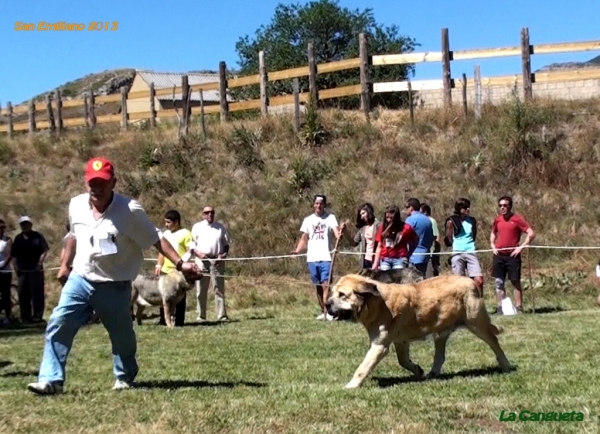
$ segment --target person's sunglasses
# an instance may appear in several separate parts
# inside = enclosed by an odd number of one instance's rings
[[[509,205],[507,204],[499,204],[498,206],[501,208],[508,208]]]
[[[209,211],[203,211],[204,216],[205,215],[213,214],[216,212],[213,210]]]

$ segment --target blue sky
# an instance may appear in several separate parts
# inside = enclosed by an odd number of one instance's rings
[[[269,23],[277,4],[290,2],[274,0],[246,1],[177,0],[118,1],[114,0],[3,0],[0,15],[0,39],[2,43],[2,65],[0,69],[0,102],[3,108],[8,100],[17,105],[33,96],[90,73],[116,68],[127,67],[180,72],[202,69],[217,69],[219,60],[237,68],[235,45],[240,36],[253,35],[258,26]],[[411,2],[375,0],[368,1],[340,0],[341,5],[354,9],[373,8],[377,22],[387,25],[397,24],[403,34],[413,37],[422,45],[415,51],[440,51],[441,27],[449,28],[450,46],[452,50],[519,45],[521,27],[529,27],[531,44],[591,40],[600,39],[597,23],[600,12],[600,0],[563,1],[467,0],[456,2],[426,0]],[[471,78],[475,64],[480,64],[482,76],[520,74],[520,57],[452,62],[452,76],[456,78],[465,72]],[[67,32],[14,31],[17,21],[31,23],[64,21],[87,24],[92,21],[118,22],[118,30]],[[596,52],[550,55],[536,55],[532,57],[532,70],[554,62],[587,60],[600,54]],[[441,62],[427,64],[418,64],[415,79],[441,78]]]

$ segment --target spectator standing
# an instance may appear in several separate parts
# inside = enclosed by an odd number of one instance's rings
[[[42,323],[45,305],[45,288],[44,261],[49,250],[48,244],[42,233],[33,230],[32,220],[27,216],[22,216],[18,222],[22,231],[15,237],[12,248],[12,264],[18,278],[18,292],[21,321],[25,323]]]
[[[509,196],[503,196],[498,200],[499,214],[493,222],[490,237],[490,243],[493,250],[493,275],[495,279],[495,284],[498,304],[496,313],[502,314],[502,300],[506,297],[505,282],[507,276],[514,288],[515,306],[518,313],[523,313],[522,300],[521,271],[522,265],[521,253],[523,248],[530,245],[535,237],[535,233],[531,226],[521,215],[513,213],[513,199]],[[523,233],[527,234],[522,244],[520,242]]]
[[[2,323],[4,325],[10,325],[12,314],[11,288],[12,282],[12,271],[10,267],[12,240],[7,233],[7,227],[4,220],[0,219],[0,299],[2,303],[0,307],[0,312],[5,311],[5,316]]]
[[[440,256],[442,239],[437,221],[432,217],[431,212],[431,207],[425,203],[421,203],[421,212],[429,218],[432,224],[432,228],[434,240],[432,248],[429,250],[433,253],[431,256],[432,276],[438,276],[440,271]]]
[[[346,224],[339,225],[335,215],[326,211],[327,203],[326,195],[318,194],[313,197],[313,208],[314,212],[303,220],[300,230],[302,234],[292,254],[298,254],[307,249],[307,265],[311,280],[316,287],[316,292],[321,311],[316,320],[334,320],[332,316],[327,313],[325,304],[329,295],[329,281],[331,270],[331,252],[333,248],[333,238],[339,239],[342,235]]]
[[[386,208],[385,213],[384,220],[379,228],[375,239],[377,246],[372,269],[375,270],[379,269],[383,271],[394,269],[401,269],[409,266],[409,260],[417,245],[419,239],[417,234],[410,225],[402,221],[398,206],[393,205]]]
[[[187,229],[181,227],[181,214],[176,210],[168,210],[164,216],[164,225],[166,229],[163,233],[163,235],[179,255],[185,262],[190,255],[186,255],[192,245],[192,233]],[[166,275],[176,270],[175,264],[159,252],[155,269],[155,276]],[[186,302],[187,291],[185,292],[182,300],[176,305],[175,314],[175,325],[180,327],[185,324]],[[161,305],[160,310],[160,316],[159,325],[166,325],[164,313],[164,309]]]
[[[470,215],[470,200],[465,198],[460,198],[455,202],[453,215],[447,218],[445,224],[445,238],[447,246],[451,246],[453,251],[450,261],[453,274],[462,275],[468,274],[474,281],[480,296],[483,298],[483,275],[481,265],[476,253],[477,219]]]
[[[434,242],[434,238],[432,224],[431,220],[420,211],[420,201],[416,198],[409,198],[405,205],[405,209],[408,216],[404,222],[411,226],[418,237],[417,247],[410,257],[410,261],[425,277],[428,263],[431,256],[430,254],[431,248]]]
[[[360,257],[360,269],[371,269],[373,262],[377,244],[375,240],[376,235],[381,223],[375,216],[373,205],[369,203],[364,203],[359,208],[356,220],[356,226],[357,231],[352,241],[353,246],[359,246],[359,251],[362,253]]]
[[[65,254],[57,276],[63,286],[58,304],[54,309],[46,327],[44,349],[37,382],[28,384],[28,390],[38,395],[55,395],[63,392],[67,359],[76,333],[88,320],[93,309],[97,312],[111,339],[113,359],[113,372],[116,379],[113,389],[120,390],[134,387],[138,369],[136,358],[137,344],[130,311],[132,291],[131,282],[135,279],[144,260],[143,250],[155,245],[159,252],[176,264],[175,268],[192,277],[198,277],[198,267],[192,263],[185,263],[149,219],[141,205],[137,201],[113,192],[116,181],[113,165],[110,161],[102,158],[93,158],[86,164],[85,175],[87,193],[71,198],[68,209],[71,232],[74,236],[67,239]],[[72,262],[72,272],[69,266]]]
[[[207,302],[209,283],[215,292],[215,302],[217,321],[228,321],[225,296],[225,280],[224,276],[225,266],[223,259],[227,258],[229,253],[231,240],[228,232],[224,225],[215,221],[215,208],[208,205],[203,208],[202,215],[203,220],[193,225],[191,233],[192,237],[192,251],[202,262],[204,274],[200,280],[196,281],[197,309],[198,314],[197,321],[201,322],[206,320]]]

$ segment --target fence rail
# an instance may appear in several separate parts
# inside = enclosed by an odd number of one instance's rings
[[[294,104],[297,112],[299,102],[307,102],[311,95],[319,100],[361,95],[361,106],[368,119],[370,108],[370,97],[372,93],[397,92],[441,91],[445,106],[452,106],[452,89],[463,86],[463,98],[468,87],[520,85],[526,100],[532,98],[532,83],[553,83],[580,80],[600,80],[600,68],[532,73],[530,65],[532,55],[600,50],[600,40],[530,45],[528,28],[521,29],[521,45],[509,47],[450,50],[448,29],[444,28],[441,33],[441,51],[415,52],[396,54],[369,54],[367,48],[367,38],[361,34],[359,39],[360,57],[326,63],[316,64],[311,43],[308,47],[308,65],[277,71],[267,71],[264,53],[259,54],[260,65],[258,74],[231,78],[227,77],[225,61],[219,63],[219,81],[189,85],[187,75],[182,75],[182,85],[169,88],[154,89],[129,92],[124,87],[119,94],[95,95],[92,90],[79,99],[62,99],[60,90],[55,92],[54,97],[41,101],[32,100],[25,104],[14,106],[8,103],[5,109],[0,109],[0,132],[6,132],[10,138],[13,132],[24,131],[34,132],[43,128],[59,132],[65,127],[93,127],[97,124],[118,123],[126,129],[130,121],[149,119],[154,126],[156,118],[180,117],[179,113],[174,110],[154,110],[154,99],[159,96],[181,95],[186,102],[193,91],[201,94],[201,107],[191,107],[187,103],[183,110],[183,122],[186,126],[191,115],[220,114],[221,122],[226,122],[228,112],[257,109],[264,115],[268,114],[269,107]],[[480,77],[476,71],[473,79],[466,79],[465,73],[458,79],[452,78],[451,62],[455,61],[506,57],[519,55],[522,59],[522,71],[514,75]],[[417,64],[426,62],[442,62],[442,79],[372,83],[371,78],[371,68],[388,65]],[[319,75],[351,69],[360,69],[360,83],[331,89],[316,89],[316,79]],[[266,83],[292,79],[296,81],[302,77],[309,77],[309,92],[299,93],[297,83],[292,87],[297,91],[293,94],[268,96]],[[231,102],[227,100],[227,89],[261,85],[261,97],[257,99]],[[128,113],[127,102],[133,100],[139,101],[148,98],[150,111]],[[220,104],[210,105],[202,103],[202,92],[213,90],[219,91]],[[63,116],[63,110],[84,107],[84,117],[72,118]],[[95,116],[95,109],[107,104],[114,104],[116,113]],[[47,112],[47,120],[36,121],[36,113]],[[27,121],[15,122],[15,118],[27,114]]]

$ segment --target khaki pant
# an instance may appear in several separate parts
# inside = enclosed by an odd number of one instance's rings
[[[211,285],[215,292],[215,304],[217,319],[219,320],[227,317],[224,290],[224,262],[222,261],[217,265],[214,264],[214,260],[202,260],[204,276],[195,282],[197,301],[197,309],[199,318],[206,320],[206,312],[209,284]]]

